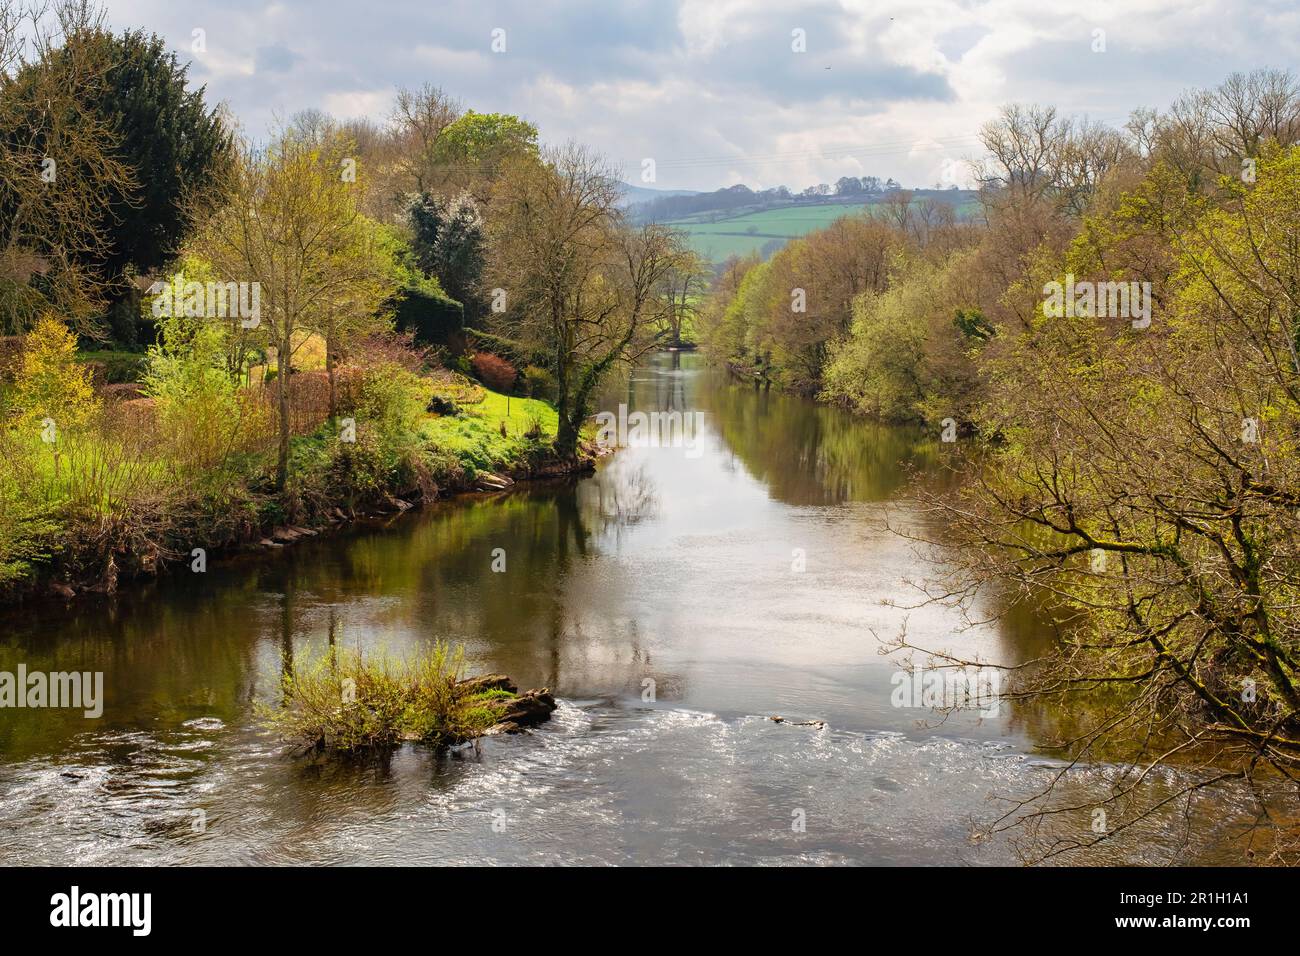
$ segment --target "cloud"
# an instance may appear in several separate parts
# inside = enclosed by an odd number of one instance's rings
[[[259,47],[255,52],[254,59],[255,73],[284,73],[289,71],[297,61],[298,57],[282,44]]]
[[[798,187],[848,174],[872,174],[920,186],[938,181],[944,163],[976,154],[978,129],[1007,101],[1047,101],[1068,112],[1120,123],[1134,106],[1164,106],[1188,86],[1217,84],[1230,70],[1292,64],[1300,50],[1300,11],[1284,0],[1145,0],[1082,7],[1072,0],[831,0],[797,3],[780,0],[574,0],[568,3],[394,0],[368,5],[349,0],[283,0],[271,6],[252,0],[115,0],[110,15],[116,28],[145,27],[165,36],[214,99],[227,101],[254,136],[303,107],[384,119],[396,87],[433,83],[477,110],[516,112],[537,123],[546,142],[576,139],[599,149],[633,173],[645,157],[656,158],[659,187],[708,189],[737,182]],[[191,52],[192,29],[206,29],[207,52]],[[493,30],[504,30],[505,52],[492,52]],[[1105,30],[1105,53],[1093,52],[1095,30]],[[794,30],[803,30],[805,52],[792,50]]]

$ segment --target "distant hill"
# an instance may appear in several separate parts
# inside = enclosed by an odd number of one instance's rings
[[[713,263],[720,263],[729,256],[757,253],[765,259],[791,239],[825,227],[841,216],[873,213],[889,193],[860,194],[853,196],[780,196],[776,190],[755,193],[742,186],[716,192],[697,194],[686,199],[657,200],[634,207],[631,214],[642,221],[657,221],[687,233],[691,247]],[[929,199],[952,204],[958,221],[968,219],[979,212],[977,193],[971,190],[951,190],[913,189],[913,202]],[[674,211],[675,216],[662,215]]]
[[[685,190],[665,190],[633,185],[621,181],[618,185],[622,196],[622,205],[629,206],[644,203],[663,198],[695,195],[695,191]]]

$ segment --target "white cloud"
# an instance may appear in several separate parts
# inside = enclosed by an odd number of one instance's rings
[[[1130,0],[1079,5],[1076,0],[819,0],[680,0],[675,6],[631,0],[577,0],[561,6],[506,0],[486,12],[477,0],[395,0],[359,6],[351,0],[282,0],[267,8],[252,0],[115,0],[110,12],[115,27],[144,27],[164,35],[215,100],[227,100],[252,133],[262,132],[273,119],[313,105],[346,116],[387,117],[396,87],[434,83],[478,110],[518,112],[539,125],[545,141],[582,140],[620,162],[656,157],[659,187],[706,189],[741,181],[758,187],[785,183],[795,189],[850,173],[877,175],[916,185],[934,183],[945,160],[974,154],[978,129],[1007,101],[1037,101],[1118,123],[1136,106],[1164,106],[1188,85],[1214,85],[1232,70],[1289,65],[1300,50],[1300,14],[1293,4],[1255,0]],[[190,30],[198,24],[208,29],[208,52],[201,60],[190,53]],[[489,30],[500,25],[508,30],[508,53],[488,53]],[[807,30],[808,53],[790,52],[790,29]],[[1092,29],[1106,30],[1107,52],[1092,53]],[[286,51],[259,70],[255,51]]]

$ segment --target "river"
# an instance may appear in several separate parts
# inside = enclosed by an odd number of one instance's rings
[[[0,862],[115,864],[786,864],[976,864],[1017,862],[1013,839],[971,840],[972,828],[1045,785],[1061,765],[1039,748],[1058,715],[966,710],[944,720],[890,703],[901,661],[878,652],[905,625],[911,642],[1000,662],[1023,660],[1050,640],[1041,616],[1025,607],[973,630],[946,607],[900,608],[919,599],[911,583],[934,572],[913,543],[885,526],[931,529],[908,495],[908,468],[942,488],[943,445],[914,432],[877,426],[830,408],[736,384],[690,355],[662,355],[636,371],[605,400],[605,407],[701,413],[693,447],[626,447],[583,479],[539,484],[494,496],[443,502],[397,519],[188,572],[106,599],[5,617],[0,668],[103,671],[107,703],[99,720],[61,709],[0,711]],[[440,639],[464,644],[468,672],[505,672],[525,687],[551,687],[561,700],[553,720],[539,730],[440,755],[412,745],[370,764],[296,757],[259,728],[254,702],[274,702],[285,663],[334,643],[401,652]],[[1115,838],[1076,862],[1166,863],[1185,839],[1176,820],[1158,819]],[[1236,808],[1198,806],[1190,859],[1214,862],[1219,852],[1214,826]],[[1051,822],[1064,838],[1087,838],[1090,816],[1083,810]],[[1067,786],[1082,797],[1101,788],[1105,767],[1080,769]]]

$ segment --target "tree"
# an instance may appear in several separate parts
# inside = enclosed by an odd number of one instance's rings
[[[78,43],[61,53],[61,46],[73,36],[98,29],[103,15],[70,0],[56,4],[52,21],[44,15],[45,8],[8,0],[0,0],[0,328],[13,334],[31,327],[45,311],[56,310],[84,333],[98,334],[93,318],[103,302],[103,273],[97,266],[112,246],[100,211],[130,195],[136,186],[130,168],[117,157],[117,133],[88,104],[105,84],[106,66],[93,49]]]
[[[156,324],[160,336],[169,337],[175,345],[174,353],[193,340],[206,345],[214,341],[220,343],[225,373],[233,383],[244,379],[255,359],[262,356],[265,342],[264,330],[247,325],[239,313],[240,303],[237,290],[234,296],[228,297],[224,308],[212,310],[218,314],[185,316],[186,291],[195,288],[191,283],[196,283],[206,291],[208,284],[219,279],[210,262],[192,254],[183,256],[177,261],[175,271],[164,275],[157,281],[161,288],[156,291],[154,286],[142,297],[141,308],[143,315]],[[168,319],[202,318],[216,329],[217,336],[192,337],[186,324],[168,326]]]
[[[663,317],[665,322],[659,332],[660,337],[666,336],[669,346],[680,347],[683,342],[683,330],[689,323],[692,327],[699,312],[699,300],[706,288],[710,274],[707,264],[698,254],[687,251],[681,255],[680,262],[666,272],[658,294],[664,299]]]
[[[489,236],[490,281],[505,292],[507,308],[502,320],[510,335],[551,353],[557,385],[558,432],[555,447],[559,456],[573,458],[594,390],[616,362],[632,360],[651,345],[647,330],[663,306],[654,296],[669,270],[680,263],[680,251],[670,231],[651,224],[634,231],[623,221],[616,172],[588,150],[572,145],[546,154],[541,164],[524,157],[508,164],[494,191]]]
[[[97,407],[88,369],[76,361],[76,339],[63,324],[50,315],[40,320],[24,340],[22,364],[15,385],[17,402],[22,411],[22,419],[33,424],[50,418],[60,430],[78,427],[84,424]]]
[[[61,71],[66,63],[82,58],[102,65],[103,82],[81,86],[76,93],[83,112],[94,117],[113,134],[113,155],[134,174],[133,188],[97,208],[95,227],[110,239],[89,264],[101,269],[111,282],[129,267],[141,274],[149,274],[175,257],[197,218],[204,215],[220,198],[221,186],[233,156],[233,140],[216,110],[206,107],[203,89],[187,90],[187,69],[166,48],[164,39],[137,30],[117,36],[99,29],[80,29],[40,67]]]
[[[1152,150],[1181,173],[1194,190],[1214,189],[1220,176],[1238,177],[1244,160],[1260,156],[1267,144],[1290,146],[1300,142],[1300,82],[1290,70],[1260,69],[1247,74],[1233,73],[1214,89],[1189,91],[1174,102],[1166,114],[1147,114],[1139,119],[1134,131],[1144,133]]]
[[[1295,569],[1300,563],[1300,454],[1300,362],[1297,358],[1300,273],[1294,238],[1300,231],[1300,148],[1261,155],[1256,185],[1223,183],[1227,200],[1213,201],[1181,184],[1182,208],[1169,222],[1178,265],[1169,296],[1142,331],[1104,317],[1041,318],[987,369],[992,389],[980,426],[1001,436],[992,470],[980,468],[958,496],[927,496],[936,517],[962,551],[933,593],[964,604],[989,583],[1049,599],[1062,609],[1060,643],[1051,655],[1017,677],[1016,698],[1052,701],[1064,710],[1100,695],[1105,705],[1058,744],[1071,761],[1093,759],[1117,744],[1137,749],[1099,804],[1117,821],[1104,831],[1048,847],[1045,856],[1083,849],[1131,828],[1165,804],[1186,802],[1209,788],[1241,784],[1257,803],[1257,825],[1247,836],[1263,857],[1294,863],[1300,852],[1293,810],[1300,791],[1300,626]],[[1152,765],[1178,760],[1180,774],[1156,795],[1140,786]],[[1049,791],[1019,808],[1031,822],[1053,812]],[[1151,174],[1161,191],[1171,169],[1157,164]],[[1058,270],[1077,268],[1068,258]]]
[[[511,114],[494,113],[482,114],[471,110],[443,129],[434,146],[434,156],[451,183],[469,187],[486,200],[488,193],[485,189],[497,176],[503,165],[509,161],[538,158],[537,127]]]
[[[195,245],[219,275],[230,281],[259,283],[261,303],[260,322],[277,356],[276,386],[279,421],[278,487],[282,490],[288,477],[290,428],[290,381],[294,351],[302,344],[302,333],[316,332],[327,340],[327,356],[336,352],[351,323],[373,314],[393,290],[391,276],[360,210],[364,197],[360,182],[349,181],[339,172],[349,150],[338,139],[321,146],[286,131],[264,149],[245,147],[237,168],[231,201],[216,212]]]
[[[440,170],[443,161],[436,153],[435,148],[444,130],[462,115],[462,105],[438,88],[427,83],[418,90],[399,89],[390,125],[396,144],[397,164],[403,175],[403,192],[423,193],[443,185],[443,179]]]
[[[481,282],[485,263],[484,226],[477,204],[469,193],[465,192],[449,199],[443,199],[426,193],[414,198],[409,208],[408,215],[413,235],[412,245],[418,264],[425,274],[436,278],[443,290],[464,306],[466,319],[472,322],[481,314]]]
[[[336,250],[335,267],[351,275],[351,281],[336,291],[327,303],[308,318],[308,324],[324,339],[330,418],[338,415],[337,371],[339,363],[348,357],[354,344],[372,334],[392,330],[392,316],[387,306],[398,287],[387,237],[380,225],[364,217],[358,217],[354,234],[342,236]]]

